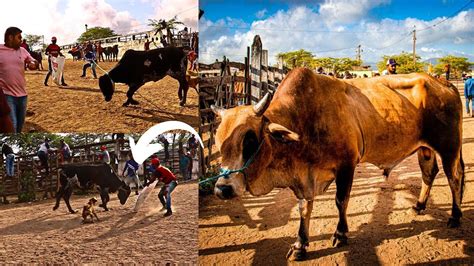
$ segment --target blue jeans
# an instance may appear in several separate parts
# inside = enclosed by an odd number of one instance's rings
[[[8,95],[6,95],[5,94],[7,103],[11,111],[10,113],[10,117],[13,124],[14,129],[16,133],[21,133],[23,125],[25,121],[27,106],[27,96],[17,97],[12,96]]]
[[[169,211],[171,208],[171,194],[177,185],[177,183],[176,181],[172,181],[167,185],[163,185],[158,195],[159,198],[164,207],[165,204],[164,199],[164,195],[165,191],[167,191],[166,200],[166,207]]]
[[[471,102],[471,110],[473,110],[473,115],[474,113],[474,101],[473,96],[466,96],[466,100],[465,104],[466,108],[466,112],[469,113],[470,111],[469,106],[469,102]]]
[[[13,154],[8,154],[6,157],[6,172],[7,176],[14,176],[14,163],[15,155]]]

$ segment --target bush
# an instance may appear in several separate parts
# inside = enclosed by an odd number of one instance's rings
[[[34,191],[35,179],[32,171],[24,171],[20,176],[20,181],[19,179],[20,185],[20,190],[18,196],[18,201],[21,202],[28,202],[32,201],[36,199],[36,196]]]

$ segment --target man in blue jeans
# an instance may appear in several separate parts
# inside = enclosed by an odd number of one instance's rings
[[[143,186],[147,186],[152,183],[158,178],[158,180],[164,183],[158,195],[158,197],[163,207],[162,210],[168,210],[164,215],[166,217],[172,215],[171,200],[171,194],[176,187],[178,183],[177,182],[176,177],[169,169],[165,167],[160,165],[160,160],[157,158],[153,158],[151,161],[151,165],[150,169],[152,173],[149,181]]]
[[[5,156],[5,163],[6,173],[7,177],[13,177],[14,175],[14,162],[15,156],[13,151],[11,147],[5,143],[2,143],[2,149],[1,147],[2,153],[2,157]]]
[[[20,133],[22,129],[25,120],[27,104],[27,98],[25,72],[24,66],[26,62],[29,69],[33,70],[37,69],[39,63],[34,59],[31,56],[24,48],[20,46],[22,41],[21,30],[15,27],[10,27],[5,32],[4,38],[5,44],[0,46],[0,88],[3,92],[5,94],[7,103],[10,109],[10,118],[16,133]]]
[[[469,116],[470,111],[469,107],[469,103],[471,102],[471,106],[472,112],[471,116],[474,117],[474,79],[471,77],[473,76],[468,76],[464,84],[464,93],[466,100],[466,111]]]

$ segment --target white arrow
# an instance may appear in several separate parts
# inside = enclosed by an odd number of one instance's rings
[[[193,134],[197,139],[200,143],[203,148],[204,146],[202,140],[199,136],[197,132],[189,125],[185,123],[177,121],[166,121],[168,122],[163,122],[156,125],[147,130],[140,138],[136,145],[133,138],[129,136],[129,142],[134,160],[139,164],[141,164],[150,156],[161,149],[162,146],[159,144],[151,144],[150,142],[157,138],[157,136],[165,132],[173,130],[184,130],[189,132]]]

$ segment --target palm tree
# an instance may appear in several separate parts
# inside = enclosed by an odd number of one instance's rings
[[[162,30],[166,30],[167,40],[170,45],[173,46],[172,39],[173,41],[172,35],[172,31],[170,30],[177,30],[176,26],[179,25],[183,25],[185,24],[179,21],[178,21],[176,15],[175,17],[167,21],[163,19],[157,20],[153,19],[149,19],[150,23],[148,25],[152,27],[156,30],[155,35],[162,31]]]

